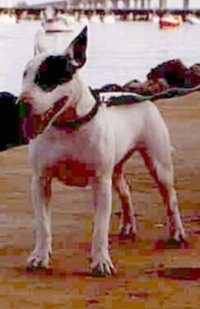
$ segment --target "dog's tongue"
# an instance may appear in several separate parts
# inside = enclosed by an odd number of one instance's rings
[[[41,134],[49,123],[56,113],[60,111],[63,106],[65,105],[67,97],[64,97],[55,102],[54,106],[41,115],[33,114],[32,109],[32,107],[27,103],[21,102],[19,103],[20,117],[20,129],[21,135],[27,142],[31,139],[35,138],[38,134]]]

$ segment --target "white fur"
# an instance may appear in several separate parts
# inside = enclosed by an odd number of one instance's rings
[[[84,124],[78,129],[73,131],[61,130],[50,123],[45,131],[30,141],[29,148],[29,158],[33,167],[32,188],[33,203],[36,222],[36,234],[35,247],[29,258],[28,262],[36,267],[40,266],[49,267],[49,257],[52,252],[51,223],[49,203],[51,195],[51,181],[53,176],[71,186],[84,186],[91,185],[93,189],[94,211],[94,222],[92,242],[92,268],[97,268],[110,274],[114,269],[109,253],[108,244],[109,225],[112,205],[112,184],[118,193],[122,207],[122,220],[120,224],[120,231],[125,234],[136,234],[137,230],[133,207],[131,200],[131,194],[126,181],[123,168],[124,164],[130,155],[136,150],[140,152],[148,169],[157,182],[167,210],[167,218],[170,237],[179,240],[185,236],[179,212],[174,182],[173,167],[171,157],[171,148],[168,130],[156,106],[151,102],[147,101],[138,104],[108,107],[104,103],[100,106],[98,112],[89,122]],[[42,92],[33,82],[33,77],[38,66],[44,58],[45,53],[34,58],[27,66],[20,98],[32,106],[34,113],[41,114],[51,108],[57,100],[66,96],[65,109],[71,106],[75,107],[78,116],[85,116],[94,105],[95,101],[88,88],[79,78],[77,73],[70,82],[60,86],[48,93]],[[80,170],[78,175],[76,167]]]

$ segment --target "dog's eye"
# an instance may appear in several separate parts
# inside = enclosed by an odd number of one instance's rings
[[[50,91],[54,89],[58,85],[68,82],[72,77],[74,73],[74,68],[66,57],[58,56],[50,56],[44,60],[40,66],[37,73],[36,74],[34,82],[43,90],[46,91]]]

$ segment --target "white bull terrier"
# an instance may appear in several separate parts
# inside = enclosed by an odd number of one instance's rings
[[[170,238],[179,243],[185,239],[185,234],[178,208],[177,196],[174,186],[174,175],[171,154],[171,147],[168,129],[155,104],[149,101],[133,104],[126,104],[119,106],[109,106],[96,100],[90,90],[78,76],[78,71],[84,64],[86,60],[87,28],[85,27],[62,54],[58,55],[43,53],[37,55],[27,64],[24,72],[22,90],[18,102],[27,107],[27,114],[23,126],[24,133],[30,139],[29,148],[29,158],[33,167],[32,184],[32,196],[36,223],[35,230],[35,247],[28,260],[27,268],[36,269],[41,267],[48,268],[52,251],[51,218],[51,213],[49,205],[51,194],[51,182],[54,177],[69,186],[84,186],[91,185],[93,190],[94,217],[91,256],[92,260],[91,266],[93,273],[103,274],[110,274],[114,272],[115,268],[110,257],[108,239],[112,205],[112,184],[118,193],[122,208],[122,214],[119,231],[121,235],[135,236],[137,231],[134,211],[131,200],[131,194],[124,173],[124,164],[134,151],[138,151],[143,158],[146,165],[157,184],[167,210],[167,219]]]

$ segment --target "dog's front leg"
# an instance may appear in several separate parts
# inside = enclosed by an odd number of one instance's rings
[[[27,269],[48,268],[50,256],[52,252],[52,247],[51,224],[51,215],[49,205],[51,194],[51,178],[43,177],[37,175],[33,173],[31,186],[33,207],[34,208],[35,222],[35,247],[33,251],[28,259]]]
[[[112,182],[111,178],[100,178],[95,181],[94,186],[94,223],[93,228],[92,251],[92,265],[91,263],[92,271],[93,275],[104,275],[113,273],[114,269],[109,253],[109,244],[108,240],[109,232],[109,226],[111,214],[112,200]]]

